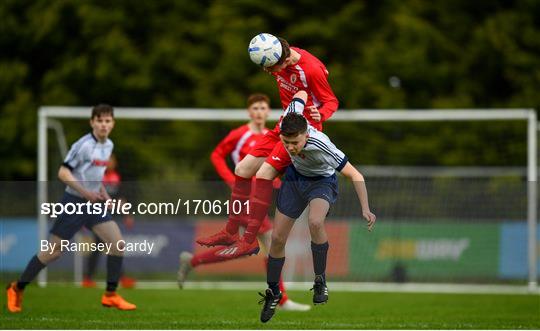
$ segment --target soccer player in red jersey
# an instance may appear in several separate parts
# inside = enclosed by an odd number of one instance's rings
[[[265,126],[267,118],[270,112],[269,99],[266,95],[260,94],[254,94],[248,97],[247,103],[248,111],[250,118],[249,122],[231,131],[216,147],[211,155],[211,160],[219,176],[231,187],[234,185],[235,176],[227,165],[226,158],[230,155],[235,165],[239,163],[248,153],[255,144],[262,139],[269,130]],[[188,273],[194,268],[202,264],[207,264],[219,262],[225,260],[224,255],[218,254],[225,248],[221,246],[199,253],[195,254],[185,251],[180,254],[180,265],[177,278],[179,287],[182,288]],[[279,279],[279,289],[283,292],[283,296],[280,300],[279,307],[284,310],[297,311],[306,311],[310,309],[309,305],[297,303],[289,299],[286,294],[282,279]],[[272,226],[267,215],[266,215],[257,233],[257,237],[267,249],[270,247],[271,240]],[[239,225],[245,228],[249,225],[247,219]]]
[[[226,227],[216,234],[205,238],[200,238],[196,241],[203,246],[232,245],[237,248],[227,250],[229,259],[244,255],[256,254],[259,250],[258,243],[255,237],[267,213],[271,202],[273,190],[272,182],[292,161],[279,139],[279,122],[274,129],[270,131],[251,149],[246,157],[235,166],[235,181],[232,188],[231,201],[239,200],[243,206],[246,200],[250,200],[248,211],[236,215],[231,213]],[[308,97],[303,115],[316,130],[322,130],[322,123],[332,116],[338,107],[339,103],[328,82],[328,71],[323,63],[307,51],[296,47],[290,47],[286,40],[279,38],[282,48],[280,60],[272,66],[263,69],[276,78],[283,109],[290,104],[295,93],[301,90],[307,91]],[[247,218],[249,223],[241,239],[237,240],[238,228]],[[252,176],[257,176],[253,195],[251,181]]]

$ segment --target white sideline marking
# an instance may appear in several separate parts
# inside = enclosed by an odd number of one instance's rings
[[[540,294],[540,289],[534,292],[530,292],[526,285],[504,285],[494,284],[490,285],[478,284],[456,284],[434,283],[407,283],[403,284],[393,283],[351,282],[329,282],[328,287],[330,292],[394,292],[417,293],[429,293],[496,294]],[[263,282],[249,282],[187,281],[184,286],[184,289],[215,290],[264,290],[267,285]],[[137,281],[136,289],[169,289],[178,288],[177,282],[153,281]],[[310,282],[285,282],[285,286],[291,290],[309,290],[314,284]]]

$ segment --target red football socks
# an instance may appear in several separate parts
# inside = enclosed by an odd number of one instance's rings
[[[248,201],[251,193],[251,189],[252,181],[250,177],[249,179],[235,175],[235,182],[233,186],[231,195],[230,204],[230,211],[228,221],[226,225],[226,231],[230,234],[236,234],[242,221],[246,220],[248,216],[247,213],[248,210],[246,201]],[[239,213],[235,214],[234,211],[239,211]]]
[[[273,188],[273,181],[271,180],[256,178],[255,193],[250,202],[249,221],[245,232],[243,238],[246,242],[251,243],[255,240],[259,229],[264,219],[268,215],[268,210],[272,200]]]

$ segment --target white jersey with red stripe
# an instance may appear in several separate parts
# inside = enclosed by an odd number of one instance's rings
[[[99,192],[101,187],[104,174],[114,147],[113,143],[109,138],[104,142],[99,142],[93,134],[89,133],[81,138],[72,145],[64,161],[63,165],[71,170],[72,174],[83,187],[89,191],[95,192]],[[69,193],[80,197],[80,193],[68,186],[67,185],[66,190]]]
[[[237,141],[234,142],[234,148],[230,154],[233,161],[235,165],[245,157],[248,153],[251,148],[256,144],[258,140],[264,136],[268,130],[266,128],[261,132],[255,132],[251,130],[247,124],[232,131],[231,133],[235,133],[230,137]],[[237,140],[235,139],[232,137],[237,137]]]

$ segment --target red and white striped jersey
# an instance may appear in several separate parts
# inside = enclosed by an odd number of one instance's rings
[[[222,140],[220,142],[213,151],[211,155],[211,160],[217,172],[222,179],[229,184],[234,183],[235,178],[234,174],[227,164],[226,158],[230,155],[235,165],[246,156],[251,148],[256,144],[259,139],[261,139],[268,130],[265,128],[262,133],[256,133],[251,130],[247,123],[233,130]]]

